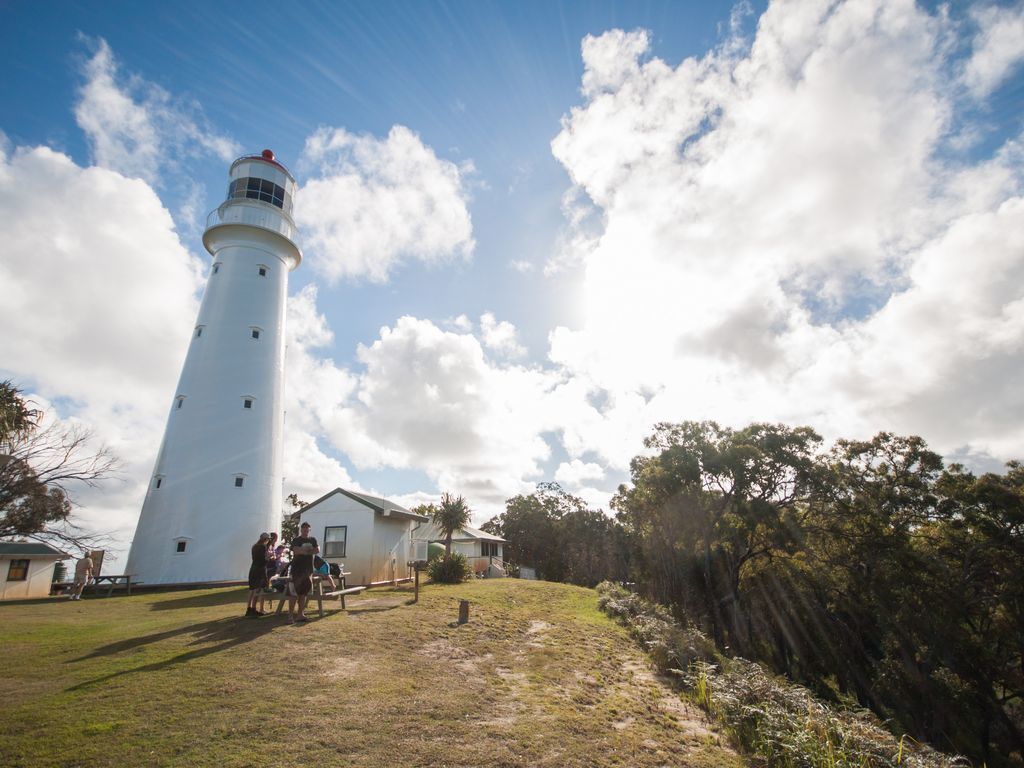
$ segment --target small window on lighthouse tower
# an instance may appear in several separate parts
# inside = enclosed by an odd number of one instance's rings
[[[243,407],[246,409],[252,409],[253,405],[253,398],[243,398]]]
[[[157,489],[161,488],[163,479],[164,479],[162,475],[156,475],[155,480],[154,487]]]
[[[260,339],[261,329],[257,327],[251,327],[251,338],[256,339]]]
[[[187,541],[183,540],[176,541],[176,553],[183,553],[186,551]]]
[[[267,267],[262,265],[260,265],[258,269],[258,272],[259,276],[264,277],[267,275]]]
[[[195,333],[195,337],[198,338],[202,336],[204,326],[200,325],[196,326]]]
[[[220,263],[215,263],[212,268],[212,273],[216,275],[219,271],[220,265]]]
[[[185,396],[178,396],[175,400],[175,409],[181,409],[185,400]]]
[[[234,481],[234,487],[239,488],[244,487],[244,476],[238,475],[240,476],[235,476]]]

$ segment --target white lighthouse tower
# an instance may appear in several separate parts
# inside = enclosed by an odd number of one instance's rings
[[[268,149],[260,155],[241,157],[230,166],[227,200],[209,215],[203,241],[213,260],[209,277],[125,570],[147,585],[244,580],[251,562],[250,547],[262,532],[278,529],[281,515],[285,313],[288,273],[302,261],[292,211],[296,180]]]

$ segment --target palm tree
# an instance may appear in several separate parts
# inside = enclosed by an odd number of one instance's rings
[[[462,495],[455,497],[446,491],[443,495],[439,505],[431,509],[432,522],[444,537],[446,549],[445,559],[449,560],[451,556],[452,539],[454,532],[463,528],[471,521],[471,511]]]

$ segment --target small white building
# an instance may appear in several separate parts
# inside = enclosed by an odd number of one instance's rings
[[[452,551],[464,555],[474,573],[493,577],[506,575],[503,557],[503,547],[505,540],[497,536],[466,525],[465,527],[454,532],[452,539]],[[440,531],[433,523],[429,523],[424,534],[430,542],[438,542],[443,544],[445,540]]]
[[[49,597],[56,562],[70,558],[71,556],[44,543],[24,542],[0,542],[0,600]]]
[[[344,570],[352,574],[347,581],[348,586],[390,582],[409,578],[412,574],[408,561],[426,558],[426,540],[419,530],[429,519],[386,499],[343,489],[338,487],[300,510],[294,515],[300,523],[309,522],[312,536],[318,539],[321,557],[327,561],[344,565]]]

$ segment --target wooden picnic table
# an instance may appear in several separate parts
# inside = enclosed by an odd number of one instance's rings
[[[324,581],[330,582],[330,577],[314,573],[312,577],[313,584],[311,592],[308,597],[316,600],[320,618],[324,616],[323,599],[339,599],[342,611],[346,609],[345,596],[351,594],[358,594],[365,590],[366,586],[359,586],[350,588],[346,587],[346,579],[351,573],[343,571],[340,577],[333,577],[337,583],[336,588],[327,592],[323,591]],[[289,598],[289,591],[291,587],[291,579],[287,581],[285,592],[281,593],[275,614],[280,614]],[[275,594],[275,598],[279,596]]]
[[[100,575],[93,578],[93,591],[98,590],[101,582],[109,582],[109,587],[107,593],[107,597],[111,596],[116,585],[121,582],[125,583],[127,595],[131,596],[131,574],[117,574],[115,575]]]

